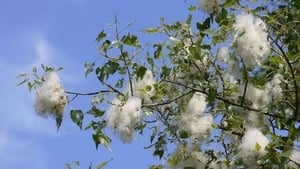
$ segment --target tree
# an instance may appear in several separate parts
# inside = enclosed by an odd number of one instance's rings
[[[112,31],[101,31],[96,38],[101,61],[84,63],[86,77],[92,73],[105,88],[100,91],[84,93],[64,89],[56,73],[59,69],[42,65],[43,77],[35,67],[31,75],[25,74],[19,75],[24,79],[20,84],[27,83],[30,90],[36,90],[36,110],[40,116],[51,116],[55,118],[58,130],[63,120],[63,111],[66,104],[72,104],[73,99],[85,95],[93,97],[91,109],[85,113],[81,110],[71,110],[70,116],[74,123],[85,130],[90,129],[94,131],[92,137],[96,146],[103,145],[110,150],[110,136],[104,131],[111,130],[125,143],[130,143],[136,134],[141,133],[145,130],[151,130],[150,144],[147,148],[153,149],[153,156],[168,160],[162,165],[152,165],[151,169],[168,168],[197,169],[202,168],[300,168],[300,87],[299,83],[300,73],[300,39],[299,35],[300,3],[296,0],[227,0],[221,3],[217,0],[200,0],[200,5],[190,5],[188,9],[189,13],[186,20],[166,23],[162,17],[160,26],[144,29],[147,36],[160,35],[154,44],[142,44],[139,37],[131,32],[126,32],[131,24],[123,26],[115,19]],[[94,117],[87,126],[83,126],[84,116]],[[206,13],[203,20],[196,19],[200,11]],[[171,144],[176,146],[176,150],[166,151]],[[109,37],[107,32],[114,35]]]

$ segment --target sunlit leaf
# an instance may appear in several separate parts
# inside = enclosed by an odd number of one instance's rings
[[[96,39],[97,42],[98,40],[98,42],[102,40],[102,39],[106,37],[107,34],[102,30],[98,35]]]
[[[84,115],[82,111],[83,110],[71,110],[71,118],[74,123],[81,129],[82,129],[82,125],[84,117]]]
[[[87,77],[89,73],[93,72],[94,66],[95,66],[95,62],[90,63],[92,62],[85,62],[84,65],[85,77]]]
[[[110,159],[110,160],[105,161],[101,163],[96,166],[96,169],[102,169],[109,163],[114,159]]]
[[[100,110],[97,108],[95,107],[97,106],[92,106],[91,110],[88,111],[87,114],[90,114],[94,116],[95,117],[99,117],[103,116],[105,112]]]

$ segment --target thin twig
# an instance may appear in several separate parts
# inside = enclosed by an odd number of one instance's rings
[[[271,117],[267,120],[269,121],[270,125],[272,127],[272,131],[276,136],[276,130],[273,122],[273,118],[272,120]]]
[[[231,128],[223,127],[225,126],[218,125],[218,128],[225,131],[231,131],[232,134],[242,137],[243,135],[243,133],[241,132],[236,131],[232,131]]]
[[[142,106],[144,107],[148,107],[159,106],[166,105],[178,100],[187,95],[193,92],[194,91],[189,91],[175,98],[168,100],[169,101],[153,104],[146,104]]]
[[[133,96],[133,89],[131,75],[127,62],[126,58],[124,56],[125,52],[123,50],[123,45],[122,45],[119,50],[120,50],[122,60],[124,63],[124,65],[126,69],[128,75],[130,87],[131,96]],[[115,27],[116,25],[115,29],[116,39],[118,41],[120,41],[119,34],[120,34],[118,26],[119,25],[117,17],[115,17]]]
[[[90,95],[88,96],[92,95],[96,95],[100,93],[104,93],[113,92],[109,90],[100,90],[102,91],[92,92],[87,93],[81,92],[75,92],[69,91],[65,91],[66,94],[81,95],[85,96]]]
[[[112,91],[121,95],[124,96],[124,94],[110,85],[103,81],[102,83],[112,90]]]
[[[103,93],[112,92],[107,90],[101,90],[103,91],[91,92],[87,93],[79,92],[65,91],[66,95],[67,94],[75,95],[69,100],[69,104],[70,103],[76,99],[79,95],[86,96],[96,95],[100,93]]]
[[[260,110],[250,107],[236,103],[226,99],[219,96],[216,96],[216,99],[219,100],[223,101],[223,102],[233,106],[244,108],[246,110],[257,112],[260,112]],[[206,95],[210,94],[206,92],[206,91],[187,86],[178,82],[175,82],[167,80],[162,80],[166,82],[175,84],[186,88],[191,90],[195,92],[198,92]],[[267,115],[272,117],[277,118],[283,119],[284,117],[280,115],[276,114],[272,114],[267,112],[261,112],[262,114]],[[298,119],[293,119],[296,120]]]
[[[298,119],[299,109],[299,100],[298,89],[298,85],[296,80],[296,76],[295,75],[294,70],[285,52],[282,47],[282,45],[281,47],[277,41],[275,41],[270,35],[270,38],[276,46],[277,46],[281,53],[289,68],[293,79],[293,83],[295,91],[295,110],[293,120],[297,120]]]
[[[244,88],[243,95],[241,103],[241,106],[243,106],[245,99],[247,91],[248,81],[248,74],[245,63],[244,62],[242,58],[243,70],[245,78],[245,83]]]

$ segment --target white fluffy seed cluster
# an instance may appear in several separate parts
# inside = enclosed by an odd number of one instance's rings
[[[137,81],[133,81],[132,86],[133,92],[133,96],[130,96],[127,100],[123,101],[117,98],[113,100],[110,107],[107,112],[107,118],[108,124],[120,138],[125,144],[131,142],[134,137],[134,131],[135,127],[138,123],[140,121],[141,113],[142,102],[148,103],[151,102],[151,97],[155,95],[155,90],[154,86],[155,82],[153,75],[151,71],[147,70],[143,78]],[[132,92],[129,87],[127,93]],[[132,94],[127,94],[130,95]]]
[[[223,63],[227,63],[228,66],[227,71],[224,75],[223,78],[224,81],[228,83],[235,84],[237,83],[236,77],[237,78],[239,73],[239,69],[238,62],[232,59],[230,59],[228,48],[224,47],[220,47],[217,54],[217,60]]]
[[[273,101],[274,100],[279,100],[282,96],[282,89],[280,85],[283,79],[283,76],[277,73],[277,74],[274,75],[272,80],[266,83],[263,89],[260,89],[250,84],[247,85],[247,87],[245,97],[246,99],[251,101],[252,103],[252,107],[255,108],[259,108],[259,106],[263,106],[267,105]],[[241,85],[240,87],[241,95],[244,91],[244,85]]]
[[[44,80],[41,86],[37,89],[35,97],[36,99],[35,108],[37,113],[42,116],[46,117],[51,116],[57,117],[62,116],[64,109],[64,108],[67,103],[67,98],[65,94],[64,90],[61,84],[60,85],[60,80],[56,72],[49,72],[45,74],[44,79]]]
[[[127,101],[124,103],[118,99],[115,99],[112,103],[111,107],[108,109],[107,114],[108,125],[118,134],[122,141],[126,143],[130,142],[133,138],[134,134],[134,128],[135,126],[139,121],[141,114],[141,99],[137,97],[129,97]]]
[[[133,95],[140,98],[146,103],[150,103],[151,101],[151,97],[155,95],[155,89],[154,85],[156,82],[153,76],[153,75],[152,71],[148,70],[145,73],[144,77],[140,80],[136,81],[134,81],[132,85],[133,91]]]
[[[247,129],[242,139],[242,142],[239,147],[240,149],[240,154],[238,154],[242,157],[250,157],[264,155],[266,152],[265,148],[266,148],[269,143],[269,141],[267,138],[259,129],[255,128],[250,128],[248,129]]]
[[[256,18],[250,14],[243,13],[243,14],[237,16],[236,19],[236,23],[235,21],[234,27],[237,32],[235,39],[236,45],[236,50],[243,60],[243,61],[247,67],[255,66],[256,65],[260,65],[264,57],[269,54],[270,50],[270,44],[267,37],[268,37],[268,33],[266,31],[266,26],[264,22],[259,18]]]
[[[210,13],[218,11],[219,5],[219,0],[200,0],[200,5],[201,9],[205,12]]]
[[[207,137],[207,136],[210,132],[212,130],[213,118],[211,114],[204,115],[204,113],[206,109],[207,104],[206,99],[206,95],[205,95],[201,93],[195,93],[191,99],[189,100],[188,107],[188,113],[182,115],[180,121],[180,126],[189,133],[192,139],[198,139]]]

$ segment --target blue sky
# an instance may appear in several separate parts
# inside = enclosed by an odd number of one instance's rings
[[[142,149],[148,145],[148,139],[138,135],[132,143],[124,145],[117,139],[113,137],[112,153],[101,147],[96,151],[90,133],[80,131],[69,119],[67,114],[60,131],[56,132],[55,120],[40,118],[34,111],[34,93],[29,93],[24,86],[20,87],[16,86],[18,81],[16,77],[19,73],[30,72],[31,68],[42,64],[65,67],[60,74],[62,82],[66,89],[74,91],[89,91],[89,89],[99,89],[94,77],[84,78],[83,65],[85,61],[94,60],[97,56],[95,38],[100,30],[105,29],[108,23],[113,23],[116,14],[122,23],[135,22],[133,29],[137,31],[147,27],[152,27],[159,24],[159,18],[163,16],[169,21],[185,18],[186,14],[187,3],[182,0],[177,1],[171,0],[154,0],[150,1],[130,0],[113,0],[107,1],[92,0],[1,0],[0,13],[0,69],[2,77],[0,91],[2,95],[0,99],[1,106],[0,115],[0,169],[63,169],[65,163],[80,160],[82,168],[88,168],[89,162],[96,163],[114,158],[113,162],[108,165],[106,169],[127,168],[145,168],[155,161],[151,155],[151,151]],[[85,110],[89,107],[89,99],[80,98],[66,108],[66,114],[72,109],[81,108]],[[187,2],[197,4],[197,0],[190,0]]]

